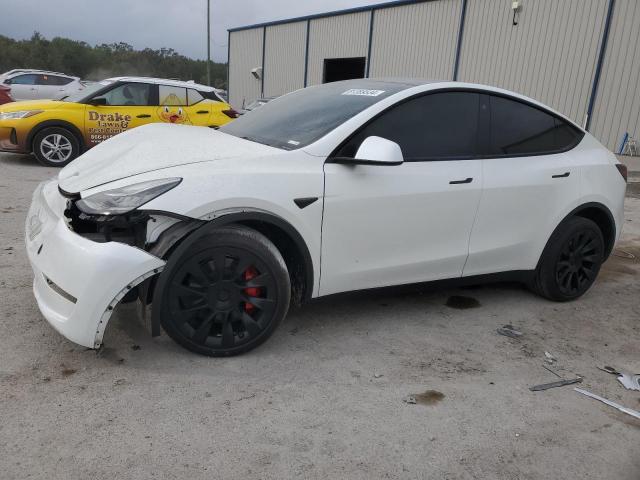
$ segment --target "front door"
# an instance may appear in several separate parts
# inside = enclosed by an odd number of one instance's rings
[[[38,75],[36,74],[21,74],[10,79],[11,95],[15,101],[30,100],[39,99],[38,92],[39,86],[37,85]]]
[[[122,132],[145,124],[157,121],[157,105],[150,105],[154,102],[154,90],[157,86],[143,83],[127,83],[117,85],[109,91],[100,94],[96,97],[103,99],[107,105],[87,105],[85,112],[85,139],[88,146],[93,146]]]
[[[481,194],[482,184],[482,163],[477,158],[479,94],[463,92],[444,92],[429,94],[409,100],[391,108],[362,128],[340,149],[336,156],[354,156],[360,143],[373,134],[400,144],[406,162],[399,166],[388,166],[325,164],[325,199],[322,234],[321,295],[344,291],[448,278],[460,277],[468,255],[469,239]]]

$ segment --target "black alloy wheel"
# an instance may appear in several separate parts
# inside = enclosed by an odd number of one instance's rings
[[[265,237],[257,231],[239,227],[226,227],[196,241],[176,259],[172,257],[158,285],[161,290],[161,323],[166,332],[180,344],[197,353],[213,356],[228,356],[245,352],[256,347],[270,336],[287,312],[290,298],[290,284],[285,262],[276,247]]]
[[[599,251],[601,244],[594,231],[587,229],[583,229],[576,232],[571,236],[560,251],[560,255],[556,263],[556,281],[561,292],[567,296],[574,296],[585,290],[594,280],[598,272],[600,265],[601,252]]]
[[[593,221],[580,217],[572,217],[561,224],[552,235],[546,246],[536,270],[533,288],[540,295],[555,301],[566,301],[575,299],[583,295],[593,284],[604,260],[605,252],[605,244],[601,230]]]

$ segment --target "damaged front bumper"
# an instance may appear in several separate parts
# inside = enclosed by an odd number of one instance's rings
[[[40,310],[49,323],[59,332],[73,342],[91,348],[98,348],[101,344],[105,328],[114,307],[131,289],[162,270],[165,264],[164,260],[137,247],[114,241],[98,242],[85,238],[71,230],[64,215],[68,201],[59,193],[56,180],[52,180],[39,185],[34,193],[31,206],[27,216],[25,241],[29,259],[34,272],[34,293]]]

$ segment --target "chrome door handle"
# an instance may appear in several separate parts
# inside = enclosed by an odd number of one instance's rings
[[[469,177],[463,180],[453,180],[448,183],[450,184],[467,184],[472,182],[473,181],[473,177]]]
[[[564,178],[569,177],[570,173],[571,172],[565,172],[564,174],[552,175],[552,178]]]

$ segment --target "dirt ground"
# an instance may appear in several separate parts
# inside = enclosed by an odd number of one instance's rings
[[[33,158],[2,154],[0,164],[0,478],[5,479],[362,479],[640,479],[640,421],[574,391],[572,386],[532,393],[528,387],[558,379],[544,365],[566,378],[584,376],[581,387],[640,411],[640,392],[626,391],[613,376],[596,368],[604,364],[640,373],[640,189],[627,199],[626,224],[620,248],[636,257],[611,256],[593,289],[579,301],[558,305],[537,297],[518,285],[507,284],[451,289],[418,286],[349,294],[318,300],[292,312],[277,332],[264,346],[239,358],[219,359],[202,358],[180,348],[166,336],[152,339],[136,314],[135,306],[120,307],[106,331],[105,348],[98,353],[76,346],[53,331],[40,315],[31,292],[32,276],[23,246],[23,226],[32,191],[38,182],[56,174],[56,170],[39,166]],[[496,328],[510,323],[524,334],[519,340],[497,335]],[[545,363],[545,350],[558,360],[553,364]],[[402,401],[413,395],[415,404]]]

